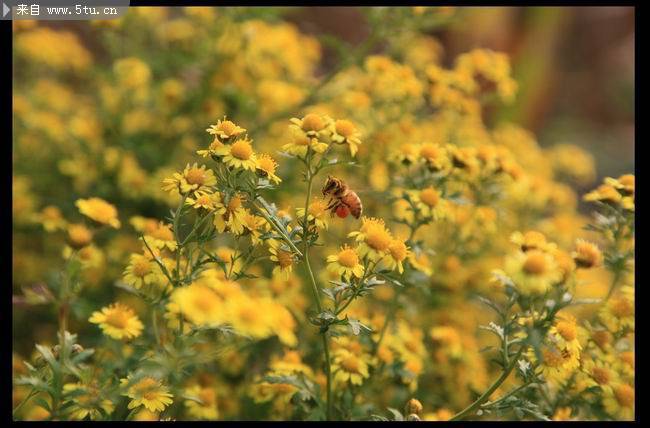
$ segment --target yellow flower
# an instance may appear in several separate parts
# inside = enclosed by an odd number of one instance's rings
[[[620,203],[623,199],[621,195],[617,189],[613,186],[609,184],[602,184],[592,191],[586,194],[583,198],[586,202],[590,202],[599,201],[607,203],[616,205]]]
[[[292,271],[294,263],[294,257],[292,252],[288,249],[283,249],[281,243],[277,241],[273,240],[269,240],[269,251],[271,254],[270,259],[278,264],[273,268],[273,275],[284,274],[287,278]]]
[[[301,157],[305,156],[310,147],[315,153],[324,153],[329,145],[321,140],[330,133],[328,124],[331,122],[331,119],[312,113],[307,115],[302,119],[292,118],[290,127],[292,142],[286,144],[282,147],[282,151]]]
[[[72,224],[68,226],[68,235],[67,240],[70,246],[75,249],[80,249],[88,245],[92,242],[93,236],[92,232],[86,226],[82,224]]]
[[[388,249],[389,257],[386,261],[387,264],[390,269],[397,269],[400,274],[404,273],[403,262],[410,256],[410,251],[405,242],[399,239],[393,239],[390,244]]]
[[[530,250],[536,250],[547,251],[551,249],[554,245],[548,243],[546,239],[545,235],[537,231],[531,230],[523,234],[520,232],[514,232],[511,236],[509,240],[520,247],[521,251],[526,252]]]
[[[145,255],[136,254],[132,254],[128,265],[123,274],[125,283],[130,285],[137,289],[140,289],[148,285],[154,284],[161,282],[161,278],[162,273],[159,267],[155,262]]]
[[[231,121],[225,118],[222,120],[218,120],[217,125],[212,125],[205,131],[210,134],[215,136],[215,141],[219,141],[223,143],[228,141],[232,138],[238,136],[246,131],[246,129],[240,127]]]
[[[424,218],[432,218],[435,220],[445,217],[446,213],[447,202],[441,196],[439,191],[432,187],[428,187],[417,192],[413,191],[409,192],[409,196],[417,208],[421,211]]]
[[[244,217],[243,224],[244,228],[250,233],[251,237],[251,241],[252,245],[257,245],[262,242],[260,238],[263,232],[268,230],[269,226],[266,220],[262,217],[246,212]]]
[[[620,290],[611,297],[599,311],[599,317],[602,323],[613,333],[618,332],[623,329],[627,329],[634,330],[635,322],[635,303],[634,288],[630,286],[623,286]]]
[[[355,157],[358,150],[358,146],[361,144],[360,133],[352,122],[348,120],[338,120],[333,123],[332,131],[332,141],[339,144],[347,144],[349,148],[351,157]]]
[[[118,340],[135,338],[141,335],[143,329],[143,325],[132,309],[127,306],[120,303],[115,303],[103,308],[101,311],[95,311],[89,319],[91,323],[99,324],[104,334]]]
[[[525,252],[518,252],[507,257],[505,263],[505,272],[510,277],[520,293],[525,295],[536,294],[543,294],[562,279],[562,273],[552,255],[538,250],[532,250]]]
[[[82,420],[88,417],[92,420],[96,420],[100,418],[104,415],[110,415],[113,411],[115,406],[110,400],[102,398],[101,391],[99,391],[97,385],[93,383],[88,385],[79,382],[77,383],[68,383],[63,386],[63,392],[64,396],[69,396],[69,400],[74,404],[68,408],[72,409],[69,417],[74,420]]]
[[[87,199],[80,199],[76,201],[76,205],[79,209],[80,213],[88,217],[98,223],[105,225],[109,225],[114,228],[119,228],[121,224],[117,217],[118,213],[116,208],[111,204],[99,198],[94,197]]]
[[[186,199],[185,204],[191,206],[196,209],[203,209],[208,211],[212,211],[217,210],[217,205],[221,201],[219,193],[213,193],[195,192],[194,197],[188,196]],[[225,208],[221,204],[217,213],[222,214],[225,212]]]
[[[126,389],[122,395],[132,398],[128,405],[128,409],[133,409],[143,405],[148,410],[152,412],[160,412],[173,402],[173,396],[167,387],[163,385],[160,380],[150,376],[143,377],[135,381],[130,375],[126,379],[120,379],[120,386]]]
[[[341,248],[337,255],[329,255],[327,258],[328,266],[328,270],[333,272],[340,276],[345,280],[350,281],[352,277],[361,278],[364,272],[364,268],[362,264],[359,263],[359,257],[355,249],[350,248],[346,245]]]
[[[185,404],[189,415],[199,419],[212,420],[216,420],[219,416],[217,397],[214,387],[209,386],[203,387],[200,385],[193,385],[185,390],[185,396],[198,399],[198,401],[191,399],[186,399]]]
[[[318,198],[309,204],[308,210],[308,214],[307,219],[308,223],[315,225],[317,229],[322,229],[327,230],[329,225],[328,218],[330,217],[328,213],[326,201],[321,198]],[[301,222],[304,217],[305,211],[302,207],[300,208],[296,208],[296,213],[297,217]]]
[[[58,207],[51,205],[47,205],[49,206],[44,207],[40,213],[40,214],[35,215],[35,221],[36,221],[42,224],[44,229],[48,232],[52,232],[65,229],[67,225],[67,223]]]
[[[193,283],[185,287],[175,288],[170,298],[170,302],[175,305],[176,312],[182,315],[193,324],[200,326],[217,326],[225,322],[224,315],[224,303],[222,298],[210,287],[197,283]]]
[[[171,251],[176,251],[177,243],[175,239],[171,224],[164,224],[163,222],[159,222],[156,228],[144,236],[144,238],[149,246],[153,249],[157,249],[161,250],[166,248]]]
[[[360,243],[357,249],[358,253],[361,257],[367,257],[373,261],[378,261],[385,257],[388,251],[393,238],[382,220],[373,218],[362,217],[362,225],[359,231],[352,232],[348,235],[355,238]]]
[[[604,180],[605,184],[607,184],[613,187],[619,191],[622,195],[626,196],[635,195],[635,176],[632,174],[625,174],[616,179],[607,176]]]
[[[246,138],[236,140],[233,144],[220,146],[215,150],[215,154],[222,157],[221,161],[230,167],[253,171],[255,171],[257,167],[257,159],[252,147],[252,141]]]
[[[215,203],[217,213],[221,213],[221,215],[215,215],[213,223],[219,232],[224,232],[228,228],[233,234],[240,235],[244,232],[246,219],[248,212],[243,206],[244,196],[239,194],[235,194],[230,199],[226,205],[222,204],[221,202]]]
[[[571,420],[571,413],[572,411],[570,407],[561,407],[557,409],[552,418],[553,421],[567,421]]]
[[[278,165],[276,161],[270,156],[266,154],[260,154],[257,158],[257,167],[258,173],[263,177],[267,177],[272,182],[278,184],[282,181],[275,173]]]
[[[605,390],[603,401],[604,408],[607,413],[616,419],[629,420],[634,420],[635,391],[633,386],[625,383],[618,383],[611,388],[611,392],[609,389]]]
[[[583,268],[591,268],[600,266],[603,261],[603,255],[599,248],[593,243],[580,239],[578,239],[576,243],[576,250],[572,254],[573,257],[577,266]]]
[[[334,376],[334,381],[340,383],[346,384],[348,382],[354,385],[361,385],[364,379],[369,377],[367,357],[363,354],[356,354],[342,348],[336,350],[333,356],[331,369]]]
[[[443,171],[448,171],[451,165],[446,149],[437,144],[431,143],[424,143],[419,148],[419,157],[424,160],[429,170],[434,172]]]
[[[183,195],[193,193],[200,191],[210,193],[214,190],[212,188],[217,182],[212,170],[208,169],[203,164],[200,168],[195,162],[191,167],[188,163],[182,173],[175,172],[171,178],[164,178],[162,189],[169,192],[177,191]]]

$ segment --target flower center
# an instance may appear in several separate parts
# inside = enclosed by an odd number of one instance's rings
[[[283,268],[285,268],[292,265],[293,263],[293,258],[291,253],[282,250],[278,250],[277,255],[279,265]]]
[[[305,131],[319,131],[324,128],[324,123],[321,117],[316,114],[308,114],[303,118],[302,125],[302,129]]]
[[[108,313],[106,317],[106,322],[112,326],[117,328],[122,329],[126,328],[128,324],[129,318],[128,314],[124,311],[116,308]]]
[[[253,150],[249,142],[245,140],[240,140],[236,142],[231,146],[231,152],[232,156],[241,160],[249,160],[253,153]]]
[[[633,368],[634,368],[635,364],[634,357],[634,353],[630,351],[625,351],[627,352],[624,352],[620,355],[622,360],[627,364]]]
[[[341,360],[341,365],[345,370],[349,372],[356,373],[358,372],[360,367],[360,363],[356,356],[355,355],[351,355]]]
[[[609,371],[605,368],[599,367],[594,367],[591,372],[592,376],[597,383],[601,385],[605,385],[609,383],[611,379],[611,375]]]
[[[426,144],[420,148],[420,155],[426,159],[430,160],[434,160],[440,156],[440,149],[436,145],[430,144]]]
[[[619,297],[615,299],[612,299],[611,306],[612,313],[618,318],[622,318],[624,317],[631,316],[634,312],[634,307],[631,301],[630,301],[624,297]]]
[[[604,348],[610,341],[610,335],[607,331],[603,330],[599,330],[594,332],[593,331],[592,338],[594,341],[599,347]]]
[[[338,255],[338,260],[341,265],[346,267],[351,268],[357,265],[359,261],[358,256],[353,249],[346,249],[341,251]]]
[[[549,367],[557,367],[562,365],[564,361],[562,355],[557,349],[553,349],[547,348],[542,351],[543,360],[545,365]]]
[[[205,180],[205,172],[203,169],[197,168],[190,168],[186,174],[186,179],[189,184],[197,185],[201,185],[204,184]]]
[[[241,308],[239,312],[240,319],[246,322],[253,322],[257,319],[258,315],[258,314],[255,308],[251,306],[246,306],[248,307]]]
[[[387,232],[379,227],[370,229],[366,235],[365,242],[372,248],[378,251],[385,251],[389,247],[391,238]]]
[[[198,395],[201,400],[202,401],[204,406],[211,406],[215,403],[216,399],[216,395],[214,389],[210,388],[205,388],[200,391]]]
[[[148,399],[152,399],[149,397],[152,392],[146,392],[157,386],[158,382],[152,378],[148,377],[141,380],[135,385],[133,387],[134,390],[140,393],[144,393],[143,396]]]
[[[624,384],[618,386],[614,391],[616,399],[621,406],[626,407],[631,407],[634,403],[634,399],[635,393],[633,388],[628,385]]]
[[[275,164],[273,160],[267,157],[261,157],[258,161],[259,168],[264,171],[268,173],[274,174],[276,168]]]
[[[355,131],[356,130],[354,125],[351,121],[347,120],[337,120],[335,124],[336,132],[342,136],[346,138],[348,138],[352,136],[352,135]]]
[[[224,133],[225,135],[230,136],[235,132],[236,128],[236,125],[231,121],[227,120],[222,122],[219,124],[218,129]]]
[[[570,341],[574,340],[576,338],[577,334],[575,326],[573,323],[566,321],[559,321],[556,328],[558,332],[565,340]]]
[[[539,275],[543,274],[546,270],[547,266],[546,258],[544,254],[538,251],[532,251],[527,254],[527,257],[524,263],[523,268],[526,273],[533,275]]]
[[[427,206],[431,207],[435,207],[438,203],[440,198],[438,193],[435,189],[431,188],[423,189],[420,194],[420,198]]]
[[[407,254],[407,249],[406,245],[402,242],[398,240],[395,240],[390,244],[389,249],[390,253],[393,259],[397,261],[402,261],[406,258]]]
[[[461,263],[460,259],[456,256],[451,256],[447,257],[444,263],[444,267],[447,272],[454,272],[458,271],[461,267]]]
[[[143,277],[147,275],[150,271],[151,270],[150,263],[145,259],[140,259],[133,264],[133,268],[132,270],[134,275],[138,277]]]
[[[163,225],[159,225],[151,234],[153,238],[165,241],[170,241],[174,239],[173,233],[171,230],[171,228]]]
[[[228,210],[232,212],[238,210],[241,206],[242,205],[242,201],[240,197],[236,196],[232,198],[231,199],[228,204]]]

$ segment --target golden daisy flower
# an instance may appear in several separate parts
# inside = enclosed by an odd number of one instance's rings
[[[113,411],[115,406],[112,401],[103,398],[96,384],[86,384],[79,382],[75,383],[68,383],[63,386],[63,395],[74,404],[70,408],[71,412],[69,416],[72,420],[82,420],[88,417],[92,420],[96,420],[105,415],[110,415]]]
[[[562,279],[562,273],[552,255],[538,250],[531,250],[526,252],[518,252],[507,257],[505,263],[505,272],[510,277],[517,288],[523,295],[537,294],[535,295],[543,294]]]
[[[331,369],[334,376],[334,381],[343,384],[351,383],[353,385],[361,385],[364,379],[369,377],[368,367],[369,368],[367,359],[364,354],[356,354],[342,348],[335,351],[333,356]]]
[[[187,408],[188,414],[198,419],[210,420],[214,420],[218,419],[219,415],[217,396],[216,390],[211,386],[194,385],[185,389],[185,393],[186,397],[192,397],[193,399],[186,399],[184,403]]]
[[[153,261],[149,255],[135,254],[130,255],[130,261],[123,274],[123,278],[125,283],[132,286],[137,289],[145,288],[145,286],[152,285],[164,284],[165,280],[164,275],[157,264]]]
[[[42,210],[39,214],[35,215],[35,221],[36,221],[42,224],[45,231],[49,232],[53,232],[59,230],[63,230],[66,228],[67,224],[66,220],[64,219],[60,209],[57,207],[52,205],[48,205],[42,209]]]
[[[622,194],[626,196],[635,195],[635,176],[632,174],[625,174],[616,179],[610,177],[606,177],[604,181],[606,185],[607,184],[615,188]]]
[[[163,222],[159,222],[156,228],[143,237],[151,248],[160,250],[167,249],[171,251],[175,251],[177,247],[177,243],[173,233],[171,224],[164,224]]]
[[[104,334],[117,340],[130,339],[140,336],[143,329],[143,325],[133,310],[129,307],[120,303],[115,303],[101,309],[101,311],[94,311],[88,322],[99,324]]]
[[[351,121],[343,119],[344,120],[336,120],[332,125],[332,133],[331,140],[338,144],[347,144],[349,148],[350,154],[354,158],[358,151],[358,147],[361,143],[360,136],[361,134],[356,127]]]
[[[168,192],[177,191],[184,195],[200,191],[210,193],[214,190],[212,188],[217,182],[214,172],[210,169],[206,169],[205,165],[198,166],[195,162],[192,166],[188,163],[182,173],[175,172],[172,177],[164,179],[162,189]]]
[[[572,255],[577,266],[583,268],[588,268],[599,267],[603,262],[603,255],[597,245],[579,238],[576,242],[576,248]]]
[[[223,156],[221,161],[230,167],[235,168],[253,171],[255,171],[257,167],[257,159],[252,146],[252,141],[247,138],[236,140],[232,145],[225,145],[216,149],[215,152],[217,156]]]
[[[217,326],[225,322],[224,313],[224,304],[223,300],[216,291],[209,287],[195,282],[185,287],[176,288],[170,298],[170,302],[174,304],[178,314],[180,314],[193,324],[200,326]]]
[[[257,158],[257,166],[258,174],[261,176],[269,179],[269,181],[279,184],[282,180],[275,174],[278,164],[270,155],[264,154],[260,154]]]
[[[128,405],[128,409],[133,409],[143,405],[148,410],[152,412],[161,412],[169,405],[173,402],[173,396],[169,391],[168,387],[162,384],[161,380],[150,376],[146,376],[141,378],[136,381],[130,376],[120,380],[120,386],[126,389],[122,394],[132,399]]]
[[[534,230],[530,230],[523,234],[520,232],[515,232],[511,235],[510,240],[514,244],[518,245],[523,252],[526,252],[530,250],[537,250],[546,251],[550,249],[549,243],[547,241],[545,235],[540,232]]]
[[[215,136],[215,141],[219,141],[224,143],[230,140],[231,138],[236,137],[246,132],[246,129],[240,127],[231,121],[225,118],[218,121],[216,125],[212,125],[205,131],[210,134]]]
[[[603,406],[606,412],[616,419],[633,420],[634,418],[635,390],[633,386],[626,383],[619,383],[612,386],[611,391],[609,389],[605,390],[603,401]]]
[[[114,228],[119,228],[121,224],[117,217],[118,213],[116,207],[102,199],[95,197],[87,199],[80,199],[76,201],[76,205],[81,213],[97,223],[104,225],[109,225]]]
[[[345,245],[340,250],[337,254],[328,256],[327,259],[328,265],[327,269],[330,271],[335,273],[347,281],[351,281],[351,277],[361,278],[364,273],[364,267],[359,261],[359,256],[356,251],[356,250]]]
[[[423,143],[419,148],[419,156],[426,164],[428,169],[434,172],[447,171],[451,168],[451,163],[446,149],[439,144],[429,143]]]
[[[409,192],[409,196],[416,206],[421,212],[424,218],[432,218],[436,220],[443,218],[447,213],[446,206],[447,208],[447,202],[441,196],[439,191],[432,187],[428,187],[417,192],[413,191]]]
[[[302,119],[292,118],[290,128],[292,141],[286,144],[282,147],[282,151],[301,157],[305,156],[309,148],[316,153],[323,153],[328,149],[328,144],[322,140],[330,134],[329,125],[332,119],[312,113],[307,115]]]
[[[592,191],[583,196],[584,201],[589,202],[599,201],[615,205],[620,204],[623,198],[617,189],[613,185],[607,184],[602,184]]]
[[[359,231],[351,232],[348,237],[354,237],[359,244],[357,251],[361,257],[367,257],[371,260],[377,262],[386,256],[393,238],[389,231],[385,226],[383,220],[374,218],[362,217],[362,225]]]
[[[387,264],[390,269],[397,269],[401,275],[404,271],[403,262],[409,257],[410,251],[408,247],[405,242],[399,239],[393,239],[390,244],[388,250],[389,258],[385,260]]]
[[[292,252],[288,249],[283,249],[282,244],[278,241],[273,240],[269,240],[269,252],[271,253],[270,260],[271,260],[277,263],[273,270],[273,275],[285,274],[284,275],[286,279],[292,271],[294,263],[294,256]]]
[[[244,233],[245,227],[246,215],[249,213],[243,205],[244,199],[244,195],[240,194],[235,194],[230,199],[226,205],[221,202],[215,203],[217,210],[221,215],[214,215],[213,224],[219,232],[224,232],[226,228],[236,235],[240,235]]]
[[[329,221],[330,216],[327,207],[327,202],[321,198],[317,198],[309,204],[307,220],[309,224],[314,224],[317,229],[322,229],[327,230],[329,226]],[[304,217],[305,211],[303,207],[296,208],[296,216],[301,221]]]
[[[90,244],[93,238],[93,234],[91,230],[87,228],[84,224],[70,224],[68,227],[68,232],[67,241],[70,246],[75,249],[80,249]]]
[[[599,318],[603,324],[610,332],[615,333],[623,329],[629,329],[633,331],[635,326],[635,302],[634,287],[630,286],[624,286],[610,297],[602,307],[599,312]]]
[[[201,209],[209,211],[212,211],[216,209],[216,203],[220,202],[220,195],[217,193],[213,193],[195,192],[194,197],[188,196],[185,201],[185,204],[190,206],[195,209]],[[225,212],[225,209],[222,210]]]
[[[251,238],[251,242],[254,246],[259,244],[263,241],[259,238],[264,232],[268,231],[270,226],[267,222],[263,217],[257,216],[247,211],[244,217],[243,224],[246,231],[250,234]]]

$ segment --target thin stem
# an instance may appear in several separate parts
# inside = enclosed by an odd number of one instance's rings
[[[450,421],[459,420],[472,413],[480,407],[491,395],[508,377],[515,366],[519,358],[523,352],[526,346],[522,346],[498,379],[478,398],[474,402],[451,418]]]
[[[283,239],[289,246],[299,257],[303,257],[302,253],[295,245],[292,241],[276,223],[272,219],[268,214],[265,209],[261,208],[254,202],[252,202],[253,207],[257,210],[273,229],[280,234]]]
[[[39,392],[33,387],[32,388],[29,394],[14,408],[12,412],[12,416],[15,417],[16,415],[20,410],[28,401],[31,398]]]

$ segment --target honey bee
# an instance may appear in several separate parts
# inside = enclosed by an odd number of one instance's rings
[[[325,196],[329,196],[330,200],[327,208],[333,216],[335,214],[341,218],[345,218],[350,213],[357,219],[361,216],[363,207],[360,198],[355,192],[351,190],[343,180],[328,175],[328,179],[322,189],[322,194]]]

